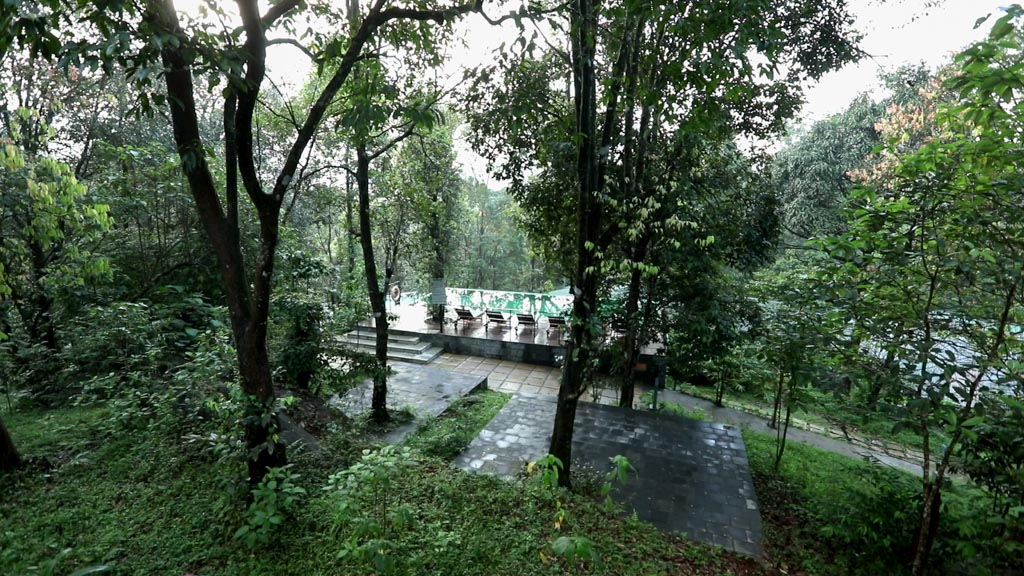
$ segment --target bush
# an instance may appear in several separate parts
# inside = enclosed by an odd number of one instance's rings
[[[272,540],[273,536],[291,513],[295,510],[306,490],[297,484],[300,475],[294,473],[289,466],[269,468],[264,477],[252,491],[252,502],[245,513],[245,523],[235,532],[234,537],[244,543],[248,548],[252,549],[269,544]]]

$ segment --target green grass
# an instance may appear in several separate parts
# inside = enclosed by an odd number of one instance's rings
[[[428,421],[421,426],[417,433],[406,441],[405,445],[418,450],[426,455],[445,460],[451,459],[463,451],[482,429],[503,407],[512,395],[491,391],[481,391],[456,400],[440,417]]]
[[[896,575],[909,573],[913,542],[919,519],[921,486],[919,478],[898,470],[824,451],[795,442],[787,443],[780,470],[774,470],[775,435],[744,430],[743,434],[760,501],[766,544],[776,565],[816,575]],[[991,514],[990,502],[979,489],[960,482],[945,489],[942,522],[932,557],[935,573],[960,573],[987,574],[1002,567],[1024,568],[1019,555],[999,540],[998,519]]]
[[[270,546],[251,551],[231,537],[243,520],[243,497],[238,490],[241,471],[239,465],[219,463],[196,444],[160,431],[113,431],[103,407],[8,414],[4,419],[24,454],[37,463],[0,481],[0,574],[23,575],[70,549],[57,568],[57,575],[90,565],[109,564],[114,574],[280,575],[362,575],[375,573],[364,562],[337,556],[353,530],[338,494],[324,490],[328,476],[353,464],[368,444],[349,429],[324,437],[320,454],[293,456],[294,469],[307,494]],[[400,574],[489,575],[549,575],[574,573],[551,556],[550,542],[560,535],[585,535],[594,541],[602,562],[579,573],[591,574],[697,575],[728,574],[745,561],[670,537],[643,523],[605,512],[599,502],[586,496],[557,493],[525,480],[515,483],[453,469],[444,459],[472,438],[507,399],[505,395],[484,392],[457,403],[452,413],[430,422],[408,440],[419,462],[411,471],[396,478],[388,490],[412,510],[412,522],[392,536],[395,551],[401,551]],[[560,531],[553,525],[558,500],[567,517]],[[51,470],[37,464],[46,456],[54,465]]]
[[[822,393],[820,402],[809,401],[793,412],[793,419],[810,424],[837,429],[837,422],[845,422],[853,434],[892,445],[897,445],[920,450],[923,444],[921,436],[907,430],[902,430],[894,434],[893,429],[898,420],[894,417],[880,412],[865,415],[859,412],[855,414],[850,412],[849,405],[840,400]],[[746,390],[728,390],[724,398],[725,405],[769,419],[773,408],[768,401],[754,393]],[[715,399],[714,388],[699,387],[685,382],[673,381],[672,387],[687,394],[711,401]],[[943,430],[937,429],[932,432],[931,442],[933,447],[948,442],[949,437]]]

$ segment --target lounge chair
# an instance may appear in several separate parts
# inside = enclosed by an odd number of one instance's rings
[[[528,327],[533,328],[536,332],[536,327],[537,323],[536,318],[531,314],[516,313],[517,323],[515,330],[516,334],[521,327]]]
[[[474,314],[471,310],[463,308],[453,308],[457,316],[455,323],[456,330],[459,322],[480,322],[483,316],[482,314]]]
[[[485,311],[487,321],[485,325],[485,331],[488,329],[491,323],[495,323],[501,325],[509,325],[509,318],[507,318],[500,312],[492,310]]]
[[[557,329],[561,334],[566,329],[568,325],[566,319],[561,316],[548,316],[548,327],[545,334],[549,334],[552,329]]]

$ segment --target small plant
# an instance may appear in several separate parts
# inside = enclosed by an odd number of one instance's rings
[[[574,572],[578,574],[583,574],[587,564],[600,564],[600,559],[593,541],[585,536],[562,536],[552,541],[551,548],[554,555],[568,565],[572,567]]]
[[[624,486],[627,483],[630,472],[636,473],[636,470],[625,456],[619,455],[610,458],[613,465],[613,469],[608,474],[601,488],[601,494],[604,498],[604,507],[607,512],[614,512],[614,504],[611,498],[611,493],[614,483]]]
[[[63,559],[72,552],[72,548],[66,548],[61,551],[52,559],[42,565],[35,568],[35,573],[44,576],[56,576],[58,567]],[[112,568],[106,565],[97,565],[81,568],[74,571],[68,576],[85,576],[91,574],[95,574],[109,572]]]
[[[561,460],[555,456],[547,453],[546,455],[531,463],[527,467],[527,474],[532,475],[536,471],[540,473],[540,480],[543,485],[552,488],[558,488],[558,483],[559,473],[564,466]]]
[[[376,451],[364,450],[360,461],[347,469],[330,477],[325,490],[335,493],[338,497],[336,521],[339,529],[345,527],[349,528],[346,538],[336,556],[340,558],[352,558],[371,567],[377,574],[390,574],[398,571],[400,556],[394,549],[394,543],[389,539],[395,534],[411,528],[415,520],[411,508],[403,504],[402,493],[395,489],[395,481],[418,463],[413,451],[406,447],[386,446]]]
[[[554,557],[559,559],[571,569],[573,573],[583,574],[587,566],[599,564],[600,558],[593,541],[585,535],[574,534],[559,536],[551,542],[550,549]],[[556,491],[555,508],[553,526],[556,531],[561,531],[567,520],[567,508],[562,497],[565,493],[558,486],[559,471],[564,468],[561,460],[550,454],[548,454],[527,466],[527,473],[531,475],[539,473],[540,482],[543,486]],[[599,491],[604,500],[604,507],[607,512],[614,512],[615,506],[611,498],[611,492],[614,484],[625,485],[631,472],[637,472],[627,458],[621,455],[610,458],[613,465],[612,469],[607,475]],[[542,551],[540,556],[543,563],[547,563],[548,559]]]
[[[252,501],[246,512],[246,523],[235,532],[234,538],[243,542],[248,548],[253,549],[271,542],[274,532],[285,520],[298,503],[306,491],[295,482],[300,476],[293,473],[289,466],[270,468],[265,476],[252,491]]]

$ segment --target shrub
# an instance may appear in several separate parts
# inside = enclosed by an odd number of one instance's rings
[[[234,538],[244,543],[248,548],[252,549],[269,544],[272,540],[275,533],[297,506],[301,498],[307,491],[296,483],[299,476],[292,471],[290,466],[269,468],[264,477],[252,491],[252,501],[245,514],[245,523],[234,533]]]

